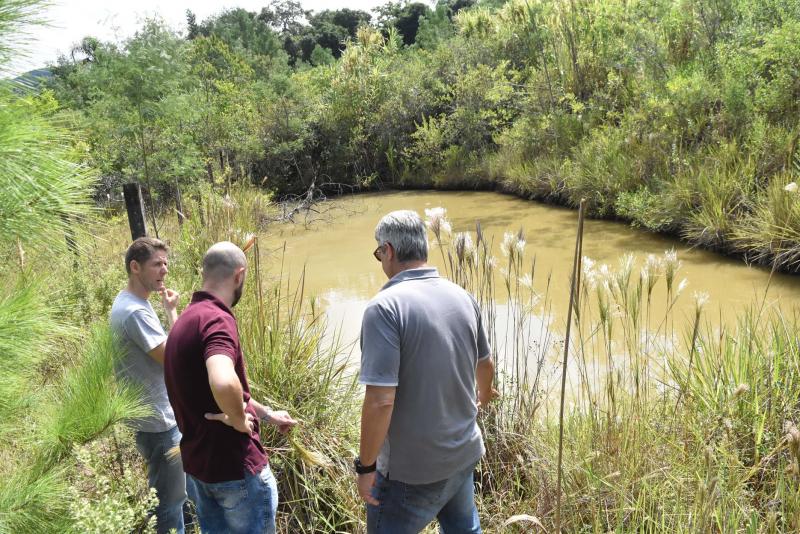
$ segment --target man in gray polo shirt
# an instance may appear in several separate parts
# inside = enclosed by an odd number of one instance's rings
[[[159,240],[147,237],[136,239],[126,253],[127,287],[118,294],[112,306],[110,322],[124,353],[115,370],[118,378],[138,386],[143,394],[145,404],[152,409],[149,417],[129,421],[129,425],[136,431],[136,446],[147,463],[149,487],[156,489],[159,502],[156,510],[157,530],[159,534],[168,532],[173,528],[179,534],[184,533],[183,505],[186,499],[186,484],[181,461],[166,456],[167,451],[179,444],[181,437],[167,394],[164,378],[164,354],[167,335],[148,299],[153,292],[160,292],[170,327],[177,318],[178,293],[164,287],[164,280],[168,271],[167,246]]]
[[[364,314],[361,336],[362,352],[360,382],[366,386],[362,410],[360,454],[355,462],[359,494],[366,503],[368,533],[418,533],[436,517],[444,534],[481,532],[474,496],[473,470],[485,451],[477,420],[478,407],[489,402],[494,394],[492,383],[494,370],[486,334],[477,301],[459,286],[439,277],[436,269],[427,265],[428,244],[425,224],[414,211],[395,211],[382,218],[374,231],[378,247],[374,253],[389,281],[369,304]]]

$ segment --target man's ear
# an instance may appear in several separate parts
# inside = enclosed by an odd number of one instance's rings
[[[130,271],[133,274],[138,274],[141,270],[141,266],[137,260],[131,260],[130,265],[129,263]]]
[[[235,275],[235,281],[237,285],[241,283],[245,276],[246,271],[246,267],[239,267]]]

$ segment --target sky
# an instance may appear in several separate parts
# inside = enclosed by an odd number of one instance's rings
[[[27,35],[22,45],[27,57],[13,62],[11,70],[18,73],[42,67],[54,62],[60,54],[66,54],[84,37],[90,35],[104,41],[122,40],[133,35],[144,18],[158,14],[176,30],[185,31],[185,11],[190,8],[196,15],[199,22],[225,9],[240,7],[257,12],[267,5],[269,0],[75,0],[51,0],[51,6],[44,10],[42,17],[49,22],[48,26],[27,28]],[[368,11],[377,6],[384,4],[388,0],[301,0],[304,9],[317,12],[326,9],[350,8]]]

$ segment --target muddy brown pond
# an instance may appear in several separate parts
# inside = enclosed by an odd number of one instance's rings
[[[352,196],[328,202],[319,218],[305,226],[300,219],[296,225],[273,226],[265,243],[273,253],[267,263],[276,270],[283,250],[283,271],[297,281],[305,268],[305,294],[314,295],[327,314],[330,332],[337,331],[343,344],[350,344],[346,354],[353,361],[358,361],[358,337],[362,313],[368,301],[387,281],[379,263],[371,255],[375,248],[374,229],[380,217],[391,210],[412,209],[424,216],[425,209],[443,207],[454,232],[470,232],[474,240],[478,220],[497,260],[495,291],[496,312],[494,334],[499,356],[507,367],[512,353],[521,351],[510,346],[523,337],[528,360],[533,345],[554,347],[565,324],[578,212],[489,192],[393,192]],[[675,250],[681,266],[675,277],[672,296],[668,296],[662,278],[652,294],[646,329],[661,330],[665,310],[670,309],[670,329],[681,339],[691,327],[698,298],[705,303],[702,321],[713,329],[732,325],[749,305],[768,310],[778,308],[792,313],[800,301],[800,277],[770,273],[768,269],[746,265],[739,260],[692,248],[678,240],[641,231],[618,222],[586,220],[582,255],[594,262],[593,271],[619,270],[621,258],[628,254],[634,255],[632,277],[637,280],[649,254],[662,261],[666,251]],[[511,326],[520,306],[509,305],[504,279],[506,259],[500,249],[505,233],[516,233],[521,229],[525,240],[522,272],[529,274],[535,258],[533,277],[521,281],[532,288],[525,324]],[[558,353],[553,351],[544,361],[542,385],[550,383],[547,377],[557,373]],[[444,260],[435,240],[431,238],[430,263],[441,268]],[[580,372],[573,368],[571,380],[580,379]]]

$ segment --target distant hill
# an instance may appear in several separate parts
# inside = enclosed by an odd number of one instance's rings
[[[29,71],[13,79],[12,82],[23,86],[31,90],[38,90],[41,85],[54,76],[49,68],[42,68]]]

